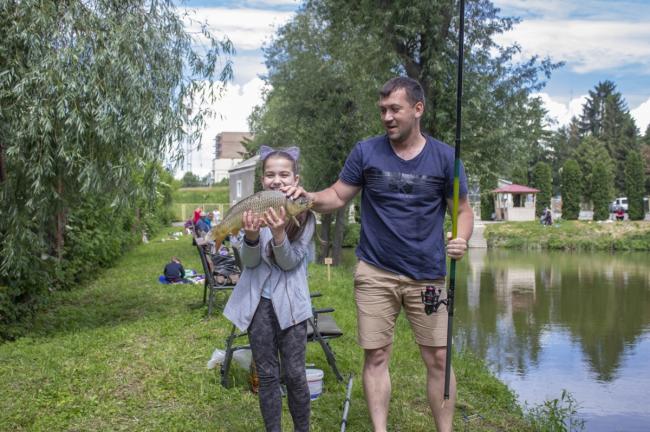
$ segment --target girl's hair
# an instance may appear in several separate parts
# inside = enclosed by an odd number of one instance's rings
[[[293,219],[293,218],[288,221],[285,227],[285,231],[289,242],[293,242],[301,237],[305,229],[306,225],[310,222],[310,218],[315,218],[312,212],[308,210],[294,217],[299,222],[298,226]],[[292,162],[292,170],[294,175],[298,175],[298,164],[297,159],[289,152],[285,151],[281,149],[274,150],[264,155],[262,161],[262,175],[264,175],[265,166],[268,159],[273,158],[283,158]],[[267,247],[267,255],[273,259],[273,249],[270,241]]]

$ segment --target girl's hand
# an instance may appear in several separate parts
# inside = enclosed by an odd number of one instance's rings
[[[262,221],[258,214],[251,211],[244,211],[242,218],[242,226],[245,232],[246,239],[250,242],[254,242],[258,240],[259,236],[259,231]]]
[[[269,208],[264,214],[264,219],[267,225],[271,230],[273,237],[275,246],[279,245],[283,243],[286,235],[285,230],[286,223],[287,223],[285,207],[281,207],[278,214],[273,208]]]

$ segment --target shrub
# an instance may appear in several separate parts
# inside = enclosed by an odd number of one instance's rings
[[[574,159],[570,159],[565,162],[562,171],[561,179],[562,201],[562,218],[569,220],[577,220],[579,215],[580,207],[580,203],[582,192],[582,174],[578,164]]]
[[[643,220],[645,215],[643,200],[645,182],[643,161],[639,152],[631,151],[627,156],[625,168],[625,185],[628,202],[628,212],[630,220]]]

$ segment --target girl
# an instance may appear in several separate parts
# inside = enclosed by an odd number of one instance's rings
[[[280,386],[280,369],[287,389],[289,410],[291,414],[295,432],[309,431],[310,405],[310,394],[306,378],[305,363],[308,318],[313,317],[307,282],[307,257],[315,227],[315,218],[310,211],[297,216],[299,226],[287,219],[283,208],[277,213],[271,207],[262,215],[245,212],[243,216],[243,227],[245,235],[240,254],[243,267],[241,277],[224,310],[224,315],[242,331],[247,329],[253,357],[259,378],[259,403],[266,431],[281,431],[282,400]],[[262,165],[262,185],[265,190],[278,190],[284,186],[296,186],[299,180],[297,161],[300,149],[294,148],[276,150],[263,145],[259,152]]]

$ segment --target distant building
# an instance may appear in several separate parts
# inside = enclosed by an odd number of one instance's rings
[[[228,177],[228,171],[235,166],[243,161],[243,156],[246,152],[243,142],[253,139],[253,135],[248,132],[223,132],[218,134],[215,140],[215,148],[212,172],[213,181],[216,183]]]
[[[503,221],[532,221],[536,219],[535,215],[536,195],[540,191],[537,189],[515,184],[506,184],[491,191],[494,195],[495,211],[496,220]]]
[[[255,170],[259,159],[259,155],[257,155],[240,163],[229,170],[229,176],[230,204],[231,206],[243,199],[253,194],[254,190],[255,176]]]

